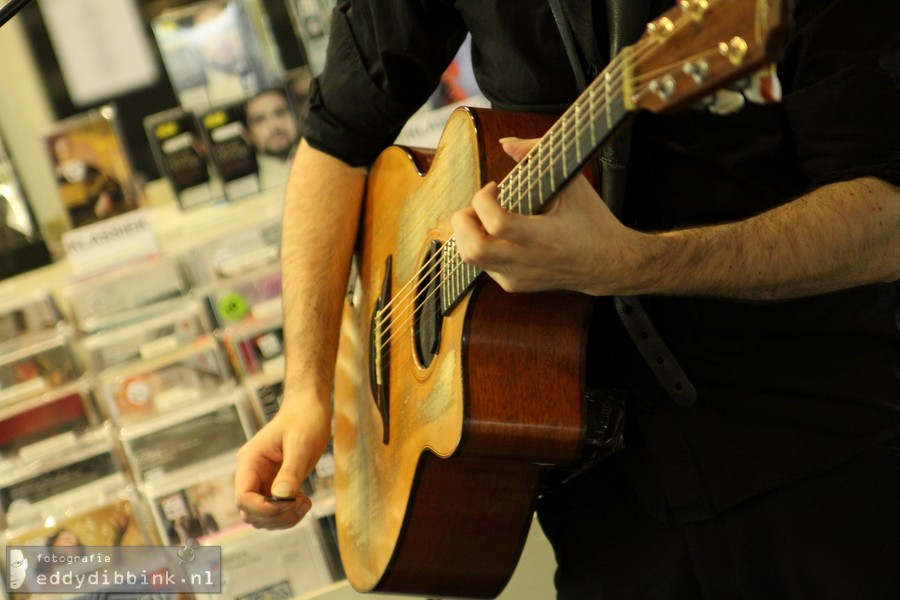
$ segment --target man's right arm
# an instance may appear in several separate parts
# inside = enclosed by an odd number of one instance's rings
[[[292,526],[304,516],[310,505],[300,491],[300,484],[314,467],[331,436],[331,394],[343,302],[356,235],[366,173],[300,141],[285,195],[282,241],[282,261],[286,371],[283,403],[277,415],[239,451],[235,482],[237,503],[245,521],[259,527],[274,529]],[[290,502],[272,502],[264,499],[270,495],[298,498]]]

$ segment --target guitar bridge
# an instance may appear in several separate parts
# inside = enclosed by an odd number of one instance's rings
[[[391,293],[392,267],[392,256],[389,255],[386,260],[384,277],[381,292],[374,308],[370,327],[369,378],[373,400],[380,414],[383,426],[383,443],[387,444],[389,440],[389,366],[391,325],[390,310],[385,311],[385,307],[389,304]]]

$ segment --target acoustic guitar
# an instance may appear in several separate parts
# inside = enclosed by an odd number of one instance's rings
[[[487,181],[499,181],[499,202],[510,211],[533,215],[545,209],[559,190],[583,169],[607,138],[636,110],[669,111],[688,106],[752,73],[776,58],[790,20],[786,0],[686,0],[651,22],[640,40],[620,53],[552,126],[545,118],[461,108],[452,114],[433,155],[395,146],[384,151],[373,165],[367,183],[358,252],[359,282],[346,307],[335,388],[335,454],[336,514],[340,552],[347,576],[355,589],[446,597],[494,597],[502,591],[518,561],[531,521],[540,477],[546,466],[568,464],[581,454],[585,441],[584,347],[592,299],[575,293],[508,294],[459,258],[448,219]],[[496,140],[509,135],[543,138],[519,165],[505,155]]]

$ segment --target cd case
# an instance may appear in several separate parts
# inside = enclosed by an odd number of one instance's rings
[[[37,292],[7,296],[0,294],[0,340],[8,340],[21,335],[33,332],[52,329],[63,320],[55,300],[49,292],[41,291]]]
[[[150,360],[137,361],[104,371],[99,377],[103,395],[112,417],[122,426],[192,405],[206,397],[217,394],[233,384],[233,376],[215,339],[210,335],[204,335],[189,345]]]
[[[222,546],[222,571],[228,575],[223,583],[222,600],[265,600],[273,598],[293,598],[323,587],[334,581],[329,566],[313,523],[306,519],[293,528],[280,531],[261,531],[245,527],[228,535],[212,536],[206,543]]]
[[[284,377],[283,373],[260,373],[248,377],[243,380],[243,384],[249,395],[251,409],[258,422],[261,426],[269,422],[279,410],[282,402],[284,386]]]
[[[81,380],[52,390],[40,395],[13,402],[0,402],[0,461],[20,456],[26,457],[40,453],[42,449],[50,450],[63,446],[63,439],[74,445],[79,435],[90,428],[98,425],[99,421],[89,381]]]
[[[118,314],[184,295],[186,291],[186,285],[177,260],[169,257],[158,256],[70,283],[62,292],[82,333],[89,334],[118,324],[127,319],[117,318]]]
[[[226,280],[194,290],[198,295],[203,297],[208,304],[214,328],[225,328],[248,318],[263,319],[279,315],[282,311],[281,298],[281,286],[282,280],[280,267],[278,265]]]
[[[85,337],[81,343],[86,355],[87,362],[93,372],[98,373],[115,366],[139,360],[150,360],[189,345],[208,332],[204,311],[197,301],[187,297],[179,299],[163,311],[152,305],[136,311],[135,322],[114,329],[102,331]]]
[[[282,315],[278,314],[264,319],[251,318],[231,326],[221,332],[220,337],[236,372],[241,378],[260,373],[280,374],[284,372],[284,340]]]
[[[208,242],[190,247],[182,252],[181,258],[186,275],[193,288],[202,287],[231,278],[247,274],[253,271],[271,267],[278,264],[280,256],[281,219],[275,219],[235,231]]]
[[[229,454],[196,464],[145,484],[141,491],[148,502],[162,543],[170,545],[183,545],[193,539],[202,543],[208,537],[242,525],[241,515],[234,502],[234,482],[235,470],[234,457]]]
[[[221,396],[211,398],[176,411],[154,417],[138,424],[123,427],[120,432],[123,447],[136,480],[143,483],[168,475],[205,460],[225,454],[233,455],[255,431],[246,409],[246,395],[242,389],[235,388]]]
[[[56,181],[60,196],[74,228],[124,213],[138,207],[139,199],[131,165],[119,128],[116,110],[111,106],[105,106],[58,122],[44,137],[45,147],[55,171]]]
[[[71,346],[71,334],[67,329],[61,328],[55,331],[42,331],[20,336],[0,344],[0,404],[22,398],[42,393],[75,380],[83,373]]]
[[[63,439],[52,445],[45,447],[40,455],[6,459],[0,481],[0,510],[8,527],[13,527],[34,518],[34,514],[45,514],[40,512],[59,495],[76,492],[88,486],[109,481],[124,482],[125,478],[121,457],[116,450],[109,428],[101,426],[87,431],[75,440]]]
[[[59,506],[59,513],[51,518],[45,519],[43,524],[31,527],[22,527],[6,532],[6,544],[20,546],[31,545],[54,547],[67,546],[133,546],[152,545],[154,540],[145,532],[139,499],[132,489],[124,485],[117,497],[104,499],[101,486],[91,492],[97,495],[92,499],[86,495],[82,495],[79,504],[67,510]],[[97,496],[101,498],[98,503]]]

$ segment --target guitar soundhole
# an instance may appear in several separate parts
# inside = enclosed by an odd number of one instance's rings
[[[423,263],[417,283],[414,316],[414,345],[418,361],[424,368],[428,368],[437,352],[439,344],[442,320],[439,291],[440,287],[440,261],[438,255],[441,245],[438,241],[432,241]]]

